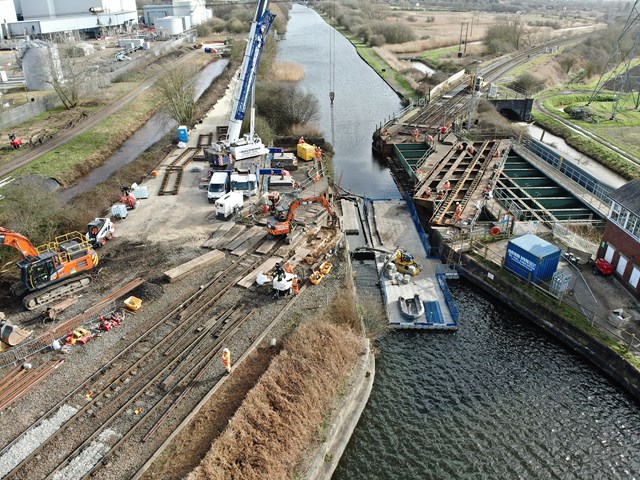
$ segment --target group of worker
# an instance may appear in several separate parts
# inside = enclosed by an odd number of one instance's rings
[[[468,145],[468,146],[463,143],[459,143],[456,148],[457,153],[458,152],[462,152],[466,149],[472,156],[476,153],[475,147],[471,144]]]

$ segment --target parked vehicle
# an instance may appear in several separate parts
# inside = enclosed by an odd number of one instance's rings
[[[230,186],[229,173],[225,171],[214,171],[210,179],[208,187],[207,195],[209,203],[214,203],[218,199],[226,194],[230,190]]]
[[[614,271],[614,266],[609,262],[603,258],[598,258],[595,262],[592,270],[594,275],[601,274],[605,276],[612,275]]]
[[[107,241],[111,239],[115,230],[113,223],[109,218],[101,217],[96,217],[93,221],[89,222],[86,235],[87,240],[96,248],[105,245]]]
[[[246,197],[257,195],[257,187],[258,183],[256,173],[251,173],[237,172],[231,174],[230,183],[231,181],[231,191],[236,191],[240,192]]]
[[[217,217],[225,220],[243,208],[244,198],[242,193],[238,191],[232,191],[227,193],[215,201],[216,213]]]

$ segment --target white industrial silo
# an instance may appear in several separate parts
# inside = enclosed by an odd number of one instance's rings
[[[47,90],[53,88],[51,82],[55,74],[57,78],[62,78],[63,71],[58,47],[54,44],[38,40],[29,40],[21,44],[18,55],[21,61],[25,79],[26,86],[28,90]]]
[[[183,21],[181,17],[173,16],[169,16],[162,18],[157,18],[155,21],[155,29],[158,34],[167,36],[174,35],[178,35],[184,31],[183,26]]]

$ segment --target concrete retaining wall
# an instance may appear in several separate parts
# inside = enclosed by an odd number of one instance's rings
[[[554,310],[542,305],[515,284],[501,279],[496,276],[490,279],[489,274],[495,274],[495,270],[478,263],[471,257],[464,255],[461,268],[466,278],[493,296],[516,310],[529,320],[551,334],[573,350],[587,359],[594,365],[617,382],[640,402],[640,371],[602,342],[592,337],[571,323],[556,314]]]

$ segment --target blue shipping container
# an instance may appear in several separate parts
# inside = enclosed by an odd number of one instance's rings
[[[186,126],[179,126],[178,129],[178,138],[179,142],[188,142],[188,131]]]
[[[557,268],[562,250],[552,244],[532,234],[528,234],[512,240],[508,242],[504,263],[505,267],[512,271],[524,279],[536,283],[550,279]]]

